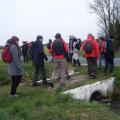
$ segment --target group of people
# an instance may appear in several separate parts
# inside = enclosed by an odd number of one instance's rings
[[[37,84],[39,73],[39,71],[41,71],[42,77],[42,84],[46,86],[53,87],[54,87],[53,81],[56,77],[56,74],[60,79],[60,86],[63,87],[65,86],[65,78],[70,79],[70,76],[66,64],[68,60],[71,64],[72,62],[75,67],[76,65],[80,66],[80,58],[79,60],[80,54],[80,50],[82,51],[84,57],[86,58],[88,66],[88,74],[91,79],[96,78],[97,62],[98,58],[99,60],[99,65],[101,68],[101,61],[103,60],[105,65],[104,70],[105,73],[110,72],[108,73],[112,73],[114,68],[114,55],[113,42],[112,44],[113,37],[108,38],[100,37],[100,42],[98,42],[97,38],[96,40],[92,34],[88,34],[87,39],[81,42],[81,39],[78,39],[72,35],[71,35],[69,40],[69,44],[68,45],[62,37],[60,33],[55,34],[55,39],[52,43],[52,40],[49,40],[49,45],[48,43],[47,47],[53,58],[54,63],[52,75],[51,80],[51,82],[48,82],[46,76],[46,72],[44,60],[48,61],[48,59],[44,51],[43,40],[43,36],[39,35],[37,36],[35,41],[31,43],[29,48],[27,49],[30,49],[31,59],[33,61],[34,69],[34,73],[32,81],[32,86],[35,86],[39,84]],[[21,58],[21,51],[18,45],[19,39],[18,37],[14,36],[7,41],[6,46],[9,46],[9,50],[12,57],[11,56],[11,61],[8,62],[8,72],[11,77],[12,80],[11,91],[10,95],[14,97],[18,96],[17,95],[16,90],[22,78],[23,72],[23,70]],[[28,44],[24,42],[24,45]],[[24,60],[26,59],[27,60],[25,57]]]
[[[31,40],[30,44],[28,41],[23,41],[22,50],[23,61],[25,62],[29,62],[27,61],[31,60],[31,50],[32,44],[33,42]]]
[[[71,64],[72,62],[75,67],[77,65],[80,66],[80,60],[79,59],[80,55],[79,51],[81,46],[81,39],[76,38],[74,35],[70,35],[69,38],[69,44],[67,44],[68,50],[69,51],[64,53],[64,54],[68,62],[69,61]],[[50,51],[50,47],[52,44],[53,43],[51,39],[49,39],[49,44],[48,42],[47,47]],[[53,60],[53,56],[51,59],[52,63],[54,59]]]

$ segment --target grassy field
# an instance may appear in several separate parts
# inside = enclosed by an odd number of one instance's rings
[[[80,101],[72,99],[69,95],[65,95],[61,94],[61,89],[55,89],[57,90],[47,88],[42,86],[35,87],[31,87],[30,84],[29,84],[32,78],[33,74],[33,67],[31,62],[24,64],[24,79],[22,80],[27,81],[18,87],[18,91],[19,97],[14,99],[9,97],[10,85],[7,85],[10,81],[7,75],[6,64],[0,61],[0,79],[2,86],[0,86],[0,120],[120,120],[120,114],[115,111],[111,111],[109,105],[105,105],[94,102],[90,103],[86,101]],[[82,85],[97,81],[98,80],[104,79],[113,76],[111,75],[105,75],[100,71],[102,70],[98,70],[97,77],[97,79],[80,82],[71,86],[69,86],[64,89],[68,89],[76,87]],[[79,72],[79,75],[84,75],[88,72],[87,71],[86,67],[84,66],[80,68],[77,67],[75,68],[70,65],[68,65],[69,67],[74,69],[74,71]],[[51,77],[52,67],[52,63],[50,63],[46,62],[47,77]],[[119,85],[120,76],[119,74],[120,72],[120,68],[115,68],[115,72],[113,73],[117,78],[117,82],[115,83]],[[41,79],[41,75],[40,78],[38,79]]]
[[[33,76],[34,67],[33,66],[32,62],[27,62],[29,63],[23,63],[23,67],[24,73],[23,81],[25,81],[30,82]],[[10,79],[7,72],[7,64],[3,63],[5,62],[0,61],[0,67],[1,65],[0,70],[0,74],[1,72],[0,77],[0,85],[4,85],[9,83],[10,81]],[[114,75],[118,77],[118,79],[120,78],[119,75],[120,70],[119,68],[115,68],[115,72],[111,75],[104,75],[104,73],[100,70],[98,69],[97,75],[97,79],[93,80],[96,81],[103,79],[106,79],[113,76]],[[78,67],[74,67],[70,64],[68,64],[68,69],[72,69],[76,72],[79,72],[78,75],[85,75],[87,74],[87,70],[86,66]],[[45,64],[46,70],[47,78],[50,78],[51,76],[52,71],[53,67],[53,63],[46,62]],[[41,79],[41,75],[40,74],[39,79]]]
[[[19,97],[14,99],[9,97],[8,95],[9,87],[7,86],[1,87],[0,94],[0,120],[120,120],[120,115],[114,111],[111,111],[108,105],[103,105],[96,102],[91,103],[84,101],[78,101],[73,99],[69,96],[67,95],[63,95],[59,93],[59,90],[54,91],[43,87],[38,87],[34,88],[24,84],[19,87],[18,91],[20,95]]]
[[[0,85],[7,84],[9,83],[10,79],[7,72],[7,64],[3,63],[5,62],[0,61]],[[30,81],[32,79],[34,68],[32,64],[32,62],[27,63],[23,64],[24,76],[23,80],[26,81]],[[46,62],[45,66],[46,66],[47,73],[47,77],[51,77],[52,69],[52,65],[53,67],[52,63],[50,63]],[[41,76],[38,78],[41,79]]]

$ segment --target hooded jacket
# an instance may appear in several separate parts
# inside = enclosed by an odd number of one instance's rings
[[[47,57],[45,53],[44,52],[44,48],[42,42],[43,41],[37,40],[33,43],[32,48],[32,58],[34,65],[38,65],[43,66],[44,64],[44,59],[47,60]]]
[[[11,53],[13,58],[12,62],[8,64],[8,74],[11,76],[18,76],[23,74],[23,70],[21,58],[21,52],[19,46],[18,48],[18,44],[17,46],[14,40],[12,40],[8,42],[9,43],[6,43],[11,45],[10,50]]]
[[[83,55],[87,58],[90,57],[94,57],[99,58],[99,48],[97,40],[93,39],[93,36],[92,35],[88,35],[87,40],[87,41],[91,41],[93,45],[93,51],[90,53],[86,53]],[[84,41],[81,47],[82,50],[84,50],[85,45],[86,41]]]

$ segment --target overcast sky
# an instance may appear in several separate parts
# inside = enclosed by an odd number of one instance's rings
[[[36,39],[36,35],[41,34],[39,35],[43,35],[44,39],[44,43],[48,42],[49,38],[53,39],[55,34],[59,32],[67,42],[70,34],[74,35],[79,38],[84,39],[85,39],[88,33],[93,33],[96,37],[98,28],[96,23],[97,21],[96,17],[94,14],[90,14],[89,5],[90,0],[0,0],[0,45],[4,45],[7,39],[14,35],[18,36],[20,39],[20,44],[24,41],[31,41]]]

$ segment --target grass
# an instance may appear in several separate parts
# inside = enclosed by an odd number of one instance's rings
[[[7,74],[8,74],[6,68],[7,70],[7,66],[4,62],[0,61],[0,85],[4,84],[8,84],[9,82],[9,78]]]
[[[0,85],[4,85],[9,83],[10,82],[10,78],[8,77],[7,68],[7,64],[3,63],[5,62],[0,61],[0,67],[1,65],[0,70]],[[33,74],[34,68],[32,62],[29,62],[24,64],[23,62],[24,70],[24,75],[23,80],[28,82],[29,80],[30,82],[33,76]],[[52,63],[50,63],[46,62],[45,65],[46,69],[47,73],[46,71],[47,75],[47,79],[49,77],[51,77],[52,69],[52,65],[53,67]],[[39,79],[41,79],[41,75],[40,74]]]
[[[0,120],[120,120],[120,114],[115,111],[111,111],[109,106],[107,105],[103,105],[96,102],[88,103],[90,102],[85,101],[81,101],[75,100],[68,95],[65,95],[61,94],[61,90],[59,88],[56,90],[49,89],[42,86],[36,87],[32,87],[27,83],[31,81],[33,74],[33,67],[31,62],[24,64],[24,81],[27,81],[18,87],[18,91],[19,97],[14,99],[9,97],[10,85],[5,85],[0,86]],[[97,79],[93,80],[90,80],[82,81],[78,83],[71,86],[68,86],[64,89],[68,89],[77,87],[86,84],[95,82],[98,80],[105,79],[112,76],[113,75],[108,75],[106,76],[100,71],[102,70],[98,70],[97,75]],[[2,84],[8,84],[9,82],[7,75],[6,64],[0,61],[0,80]],[[85,66],[80,67],[82,68],[72,66],[73,69],[80,74],[84,75],[88,72]],[[46,62],[46,65],[47,77],[51,77],[52,67],[52,63],[50,63]],[[120,74],[119,76],[120,70],[120,68],[116,67],[114,73],[112,74],[117,77],[116,83],[119,87]],[[72,67],[68,64],[69,68],[71,68]],[[40,78],[38,79],[41,79],[41,75]]]
[[[21,96],[15,99],[11,98],[8,95],[9,87],[7,86],[1,87],[0,94],[0,120],[119,120],[120,118],[119,114],[118,114],[115,112],[110,111],[109,107],[106,105],[102,105],[96,102],[91,103],[84,101],[80,101],[72,99],[69,95],[64,95],[60,94],[57,90],[55,91],[47,89],[41,86],[42,87],[36,87],[36,88],[28,86],[29,85],[24,84],[20,86],[19,87],[18,91],[20,95]]]
[[[116,79],[115,83],[118,88],[120,88],[120,67],[116,67],[118,68],[115,68],[113,75],[114,77],[115,75]]]
[[[97,79],[93,80],[89,80],[83,81],[78,84],[78,83],[70,87],[73,87],[71,88],[86,84],[95,82],[99,80],[102,80],[107,79],[113,76],[117,77],[116,78],[116,84],[120,89],[120,68],[118,67],[116,67],[113,74],[110,75],[110,74],[105,75],[100,68],[99,70],[98,68],[97,73]],[[7,70],[7,65],[1,61],[0,62],[0,74],[1,72],[0,77],[0,85],[4,85],[10,83],[10,78],[8,77]],[[32,62],[28,62],[28,63],[23,64],[24,68],[24,74],[23,81],[30,82],[31,82],[33,76],[34,66],[33,68]],[[69,69],[73,69],[75,72],[79,72],[78,75],[86,75],[87,73],[87,68],[86,66],[78,67],[74,67],[68,63],[68,65],[67,65]],[[51,76],[52,71],[53,67],[53,63],[49,63],[47,62],[45,63],[47,78],[50,78]],[[39,79],[41,79],[41,75],[40,73]]]

